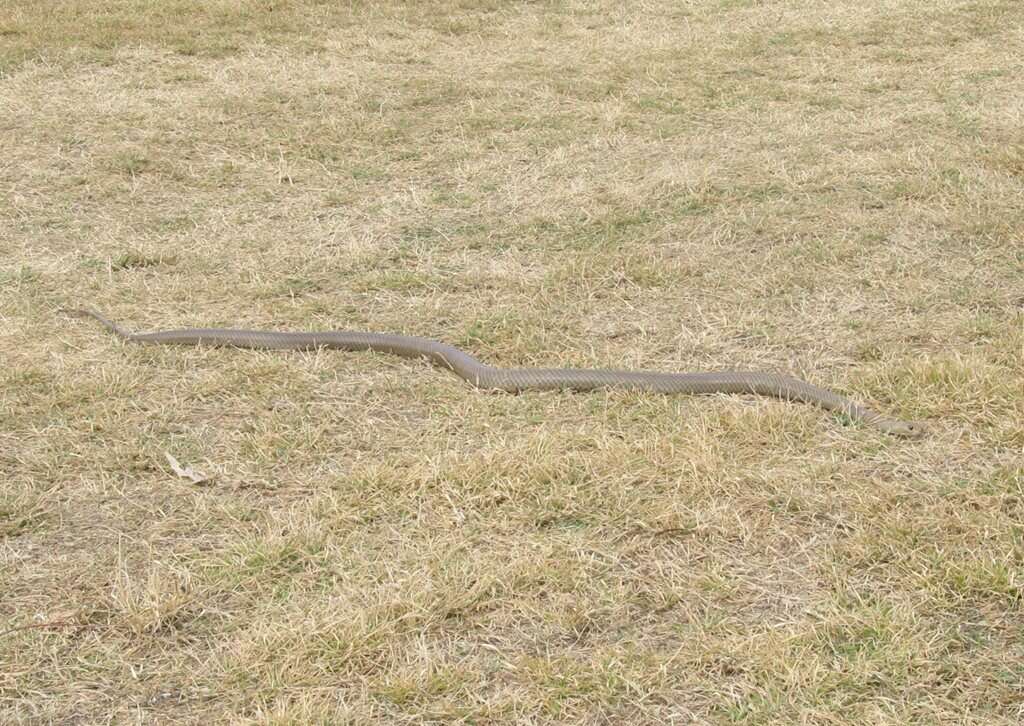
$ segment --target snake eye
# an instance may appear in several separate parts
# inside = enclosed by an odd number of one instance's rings
[[[907,423],[907,434],[917,437],[924,435],[926,430],[924,426],[918,423]]]

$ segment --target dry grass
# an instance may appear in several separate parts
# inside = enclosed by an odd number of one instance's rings
[[[0,713],[3,723],[657,723],[1019,723],[1024,711],[1024,9],[1017,0],[571,3],[391,3],[8,0],[0,8],[0,623]],[[499,364],[608,365],[682,370],[733,367],[790,371],[933,427],[924,442],[903,442],[799,406],[737,398],[675,399],[633,395],[481,395],[427,365],[372,355],[131,348],[57,310],[83,301],[136,328],[201,325],[392,330],[446,339]],[[198,487],[170,473],[165,452],[212,477]]]

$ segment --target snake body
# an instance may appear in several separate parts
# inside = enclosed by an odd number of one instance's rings
[[[459,348],[430,339],[397,334],[339,331],[313,332],[287,332],[210,328],[192,328],[141,333],[130,332],[93,309],[69,311],[94,318],[122,339],[139,344],[224,346],[241,348],[306,350],[325,348],[353,351],[373,351],[411,358],[425,358],[437,366],[449,369],[476,388],[514,393],[533,390],[562,390],[583,391],[611,388],[671,394],[752,394],[815,405],[865,423],[893,435],[915,437],[924,433],[921,424],[893,419],[870,410],[841,395],[789,376],[769,373],[732,371],[679,373],[594,369],[550,368],[503,368],[486,365]]]

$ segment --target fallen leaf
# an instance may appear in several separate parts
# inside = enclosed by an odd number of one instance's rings
[[[199,484],[208,480],[209,477],[193,468],[184,466],[173,456],[169,452],[165,452],[166,459],[174,473],[180,477],[191,480],[195,484]]]

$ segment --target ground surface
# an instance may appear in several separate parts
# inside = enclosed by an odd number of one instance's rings
[[[2,723],[190,722],[331,723],[1018,723],[1024,712],[1024,7],[1016,1],[779,2],[511,3],[120,2],[7,0],[0,9],[0,683]],[[482,395],[426,364],[368,355],[131,348],[59,308],[89,302],[136,329],[218,324],[287,329],[347,328],[414,333],[454,342],[497,364],[607,366],[684,370],[748,368],[791,372],[932,428],[923,442],[900,441],[803,406],[733,397],[695,399],[632,395]],[[211,477],[197,485],[172,473],[166,453]]]

